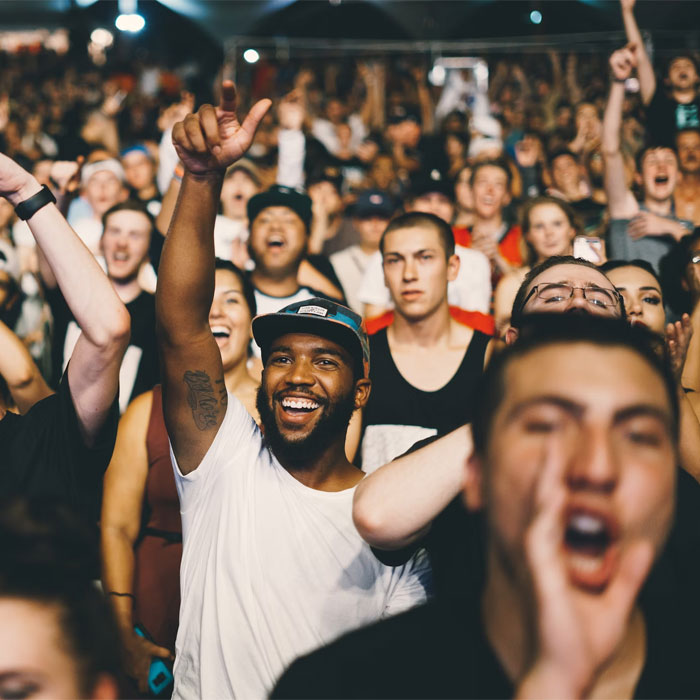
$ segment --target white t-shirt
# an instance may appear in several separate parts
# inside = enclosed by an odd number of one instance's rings
[[[460,259],[460,268],[455,280],[448,283],[448,301],[450,305],[469,311],[477,311],[488,314],[491,300],[491,270],[488,258],[479,251],[456,245],[455,252]],[[360,302],[393,309],[389,291],[384,282],[381,253],[377,252],[369,261],[357,295]]]
[[[335,253],[330,256],[330,261],[341,284],[349,307],[359,314],[363,315],[364,305],[357,296],[367,267],[374,254],[364,252],[359,245],[354,245]]]
[[[174,698],[237,698],[252,700],[267,697],[282,671],[297,657],[326,644],[346,632],[407,609],[426,600],[431,573],[424,553],[401,568],[382,565],[357,533],[352,521],[353,488],[336,493],[309,489],[290,475],[263,444],[260,430],[240,402],[230,393],[227,414],[210,448],[197,469],[183,477],[171,452],[182,513],[183,541],[180,619],[176,645]]]

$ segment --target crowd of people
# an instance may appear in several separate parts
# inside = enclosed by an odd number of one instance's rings
[[[261,68],[241,87],[218,79],[211,103],[198,105],[177,76],[149,65],[136,75],[77,70],[60,58],[51,66],[31,55],[8,58],[0,82],[0,550],[0,697],[300,698],[305,697],[699,697],[700,679],[693,666],[700,580],[700,203],[700,73],[695,55],[680,54],[654,66],[634,17],[635,0],[619,0],[627,46],[586,61],[550,52],[527,65],[513,58],[492,61],[488,94],[474,92],[468,71],[455,71],[436,89],[421,64],[400,60]]]

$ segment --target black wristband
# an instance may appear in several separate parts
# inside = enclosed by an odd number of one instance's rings
[[[611,81],[614,83],[622,83],[622,84],[626,83],[627,79],[622,79],[616,78],[613,76],[611,76]]]
[[[56,203],[56,199],[50,189],[44,184],[41,190],[32,196],[18,204],[15,208],[15,212],[20,219],[25,221],[29,219],[41,208],[50,203]]]

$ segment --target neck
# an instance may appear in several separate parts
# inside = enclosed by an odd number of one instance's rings
[[[322,491],[334,492],[344,490],[355,486],[363,477],[363,473],[348,461],[345,452],[345,431],[319,455],[312,460],[303,464],[293,464],[279,460],[283,467],[296,479],[307,487]]]
[[[409,345],[429,348],[448,343],[451,329],[451,319],[446,298],[437,309],[421,319],[409,319],[396,310],[392,324],[388,328],[389,337],[394,342],[401,345]]]
[[[692,102],[696,95],[696,91],[695,87],[691,87],[687,88],[673,88],[671,92],[673,99],[682,104],[686,104]]]
[[[487,218],[482,218],[477,212],[475,215],[475,222],[473,228],[475,232],[491,234],[497,233],[503,227],[503,221],[502,212],[499,211],[491,217]]]
[[[690,172],[692,173],[683,172],[679,182],[676,187],[676,190],[680,189],[684,190],[689,189],[687,190],[700,188],[700,172]]]
[[[140,285],[137,277],[126,280],[115,280],[110,278],[113,286],[120,299],[124,304],[128,304],[139,296],[143,290]]]
[[[159,193],[157,188],[155,184],[151,184],[138,191],[138,198],[143,201],[146,201],[157,197]]]
[[[672,210],[672,199],[669,198],[662,200],[653,199],[646,194],[644,201],[645,206],[647,207],[649,211],[655,214],[664,216],[666,215],[670,215]]]
[[[224,371],[224,378],[226,387],[229,393],[236,394],[236,392],[248,385],[255,387],[255,382],[249,374],[247,368],[247,359],[245,356],[242,360]]]
[[[365,242],[361,240],[359,244],[360,250],[368,256],[374,253],[380,249],[376,243],[371,243]]]
[[[277,297],[287,297],[293,295],[299,288],[299,284],[297,278],[298,269],[296,266],[293,272],[286,271],[281,273],[277,276],[273,273],[263,272],[258,269],[254,270],[251,276],[251,280],[255,288],[261,292],[270,296]]]

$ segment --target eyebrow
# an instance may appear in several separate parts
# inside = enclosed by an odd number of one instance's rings
[[[507,421],[516,418],[529,408],[541,405],[550,405],[561,409],[576,419],[582,418],[586,411],[586,407],[570,399],[556,395],[542,395],[525,400],[515,405],[507,415]],[[666,428],[670,430],[672,425],[671,417],[667,411],[653,404],[645,403],[637,403],[616,410],[613,415],[613,424],[617,425],[638,416],[655,418],[664,424]]]
[[[436,253],[437,249],[429,248],[424,248],[417,251],[408,254],[413,256],[420,255],[426,253]],[[405,257],[405,254],[395,251],[388,251],[384,253],[384,257],[390,256],[392,255],[400,257]]]
[[[346,360],[346,352],[325,346],[318,346],[311,349],[312,355],[324,355],[322,354],[330,355]],[[295,351],[290,346],[277,345],[270,348],[270,354],[278,352],[291,354]]]
[[[585,282],[582,286],[586,288],[593,288],[600,289],[608,291],[613,291],[617,288],[614,287],[610,288],[601,286],[600,284],[592,282]],[[541,282],[538,284],[543,284],[566,285],[574,287],[579,285],[574,283],[570,280],[558,280],[560,281],[545,282]]]

